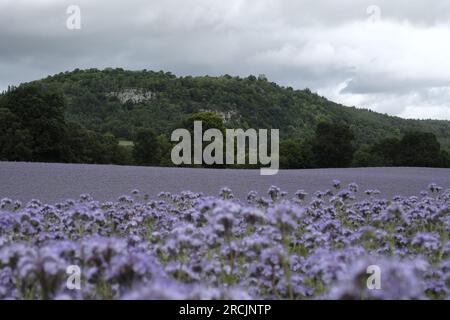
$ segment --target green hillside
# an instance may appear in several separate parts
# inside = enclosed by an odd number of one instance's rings
[[[398,137],[409,131],[420,131],[434,133],[444,148],[450,149],[450,122],[430,120],[407,120],[353,107],[346,107],[332,102],[308,90],[294,90],[288,87],[283,87],[269,81],[263,76],[242,78],[225,75],[220,77],[177,77],[170,73],[147,71],[126,71],[122,69],[108,69],[104,70],[90,69],[62,73],[34,82],[53,92],[61,93],[66,99],[66,119],[80,124],[91,130],[101,133],[112,133],[115,137],[126,140],[130,140],[138,127],[154,128],[159,133],[169,134],[183,118],[191,114],[201,111],[212,111],[219,114],[227,127],[242,128],[279,128],[281,138],[309,139],[314,135],[314,129],[320,121],[348,124],[355,134],[357,144],[366,143],[373,143],[383,138]]]

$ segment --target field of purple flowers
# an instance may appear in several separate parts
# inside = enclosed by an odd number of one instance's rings
[[[377,190],[359,191],[356,184],[344,186],[337,180],[329,190],[319,191],[309,197],[302,190],[290,195],[272,186],[264,196],[251,191],[245,201],[235,199],[231,190],[224,188],[217,198],[189,192],[178,194],[162,193],[154,200],[136,190],[114,202],[99,202],[84,194],[78,200],[68,200],[50,206],[35,199],[26,204],[3,198],[0,204],[0,299],[307,299],[450,299],[450,192],[432,184],[418,196],[381,199]],[[368,290],[366,268],[375,264],[381,268],[381,290]],[[68,290],[67,285],[67,266],[77,265],[81,270],[80,290]],[[355,193],[365,192],[364,200],[356,200]]]

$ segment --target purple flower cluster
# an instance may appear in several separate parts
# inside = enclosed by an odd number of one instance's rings
[[[332,189],[316,192],[309,197],[302,189],[291,196],[272,185],[264,197],[251,190],[244,202],[236,198],[229,188],[223,188],[217,198],[187,191],[179,194],[161,193],[153,200],[135,190],[113,202],[98,202],[86,194],[77,199],[49,205],[33,200],[25,204],[9,199],[0,199],[0,299],[278,299],[450,299],[450,191],[433,184],[419,196],[405,197],[397,196],[390,200],[378,198],[379,190],[364,191],[368,198],[356,201],[359,188],[355,183],[345,186],[338,180],[333,180]],[[79,288],[70,288],[67,284],[70,275],[67,271],[69,266],[78,266],[81,273]],[[371,274],[367,272],[369,265],[380,269],[380,288],[370,288],[367,282]]]

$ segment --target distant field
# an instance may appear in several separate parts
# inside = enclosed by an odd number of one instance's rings
[[[223,186],[229,186],[235,195],[244,198],[251,189],[263,195],[272,184],[278,186],[292,195],[300,188],[310,193],[331,188],[332,179],[339,179],[344,183],[356,182],[360,186],[361,194],[366,189],[379,189],[383,197],[391,197],[395,195],[417,195],[433,181],[445,188],[450,188],[450,169],[412,168],[367,168],[300,170],[283,170],[274,176],[259,176],[259,170],[234,170],[179,168],[164,168],[100,165],[61,164],[0,162],[0,197],[7,197],[24,201],[34,198],[49,202],[55,202],[69,197],[76,198],[83,193],[88,193],[100,200],[113,200],[123,194],[129,194],[131,190],[136,188],[154,197],[161,191],[178,192],[185,190],[200,192],[210,195],[217,195]]]
[[[120,146],[129,147],[134,147],[134,145],[133,141],[125,140],[119,140],[119,144]]]

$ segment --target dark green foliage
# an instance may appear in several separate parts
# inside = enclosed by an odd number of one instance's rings
[[[159,147],[160,153],[160,158],[159,165],[166,167],[174,166],[171,160],[171,156],[172,144],[169,140],[165,135],[162,134],[157,137],[157,142]]]
[[[400,139],[392,138],[384,139],[371,146],[362,146],[355,154],[353,165],[358,166],[401,166],[424,167],[449,167],[448,156],[448,152],[440,149],[440,145],[436,138],[432,133],[418,132],[409,132]]]
[[[2,158],[14,160],[24,160],[44,162],[59,161],[66,161],[66,155],[64,152],[66,135],[64,113],[64,101],[61,96],[43,91],[33,86],[22,86],[8,92],[2,99],[3,110],[0,116],[2,124],[2,143],[1,148]],[[15,145],[18,145],[18,149],[14,151]]]
[[[221,117],[215,113],[211,112],[199,112],[191,115],[181,121],[177,128],[183,128],[189,130],[192,138],[191,143],[191,152],[193,153],[194,147],[194,125],[195,121],[202,121],[202,134],[209,129],[219,129],[222,133],[223,137],[225,137],[226,131],[223,121]],[[222,164],[218,164],[208,165],[204,164],[203,167],[223,168],[225,166]],[[209,144],[212,142],[202,142],[202,151]],[[223,163],[225,163],[225,144],[222,153],[224,156]],[[193,158],[193,154],[191,155]],[[236,144],[235,147],[236,150]]]
[[[288,169],[291,168],[298,168],[296,169],[305,168],[310,168],[312,165],[312,152],[309,143],[296,140],[292,139],[288,139],[280,142],[280,167]]]
[[[116,138],[110,134],[105,134],[103,135],[90,130],[87,130],[80,126],[75,124],[70,124],[67,129],[69,133],[68,136],[67,144],[70,155],[68,162],[79,163],[110,164],[129,164],[133,161],[130,153],[126,148],[119,146]]]
[[[407,120],[353,107],[346,107],[332,102],[308,90],[295,90],[277,85],[262,76],[244,78],[227,76],[217,77],[177,77],[170,73],[147,71],[125,71],[121,69],[108,69],[104,70],[90,69],[63,73],[38,81],[40,85],[51,88],[63,94],[67,99],[67,119],[73,120],[94,131],[104,133],[112,132],[116,137],[130,140],[138,127],[151,128],[168,136],[175,126],[194,113],[208,111],[222,114],[224,118],[224,125],[229,128],[278,128],[282,139],[312,139],[318,122],[342,123],[351,126],[354,133],[356,144],[372,144],[382,139],[394,137],[398,138],[410,131],[432,132],[444,148],[450,148],[450,121]],[[123,91],[130,88],[136,88],[152,93],[151,98],[134,103],[123,103],[111,93]]]
[[[131,163],[171,166],[170,153],[173,145],[169,140],[171,132],[178,127],[192,129],[193,120],[202,120],[204,130],[211,128],[229,128],[280,129],[280,160],[282,168],[369,166],[438,166],[449,167],[450,121],[407,120],[353,107],[347,107],[331,102],[307,89],[299,90],[280,86],[267,80],[265,76],[241,78],[227,75],[220,77],[177,77],[170,73],[147,71],[129,71],[111,68],[102,71],[94,69],[67,72],[9,90],[0,96],[0,160],[133,164]],[[135,140],[135,146],[118,146],[118,139]],[[137,100],[123,101],[123,92],[137,95]],[[143,130],[152,131],[149,141],[137,135]]]
[[[161,161],[162,152],[158,138],[158,137],[154,130],[142,128],[137,130],[135,137],[133,140],[134,144],[133,152],[133,156],[136,164],[143,165],[152,166],[159,165]]]
[[[390,166],[383,157],[373,151],[373,147],[366,144],[362,144],[359,148],[354,154],[352,164],[353,167],[369,167],[386,166]]]
[[[126,163],[131,160],[123,148],[119,147],[117,139],[110,134],[102,134],[88,130],[77,124],[66,122],[64,115],[65,104],[62,96],[32,85],[23,85],[17,88],[10,90],[0,98],[0,159],[12,161],[64,162],[85,163]]]
[[[400,142],[399,151],[400,155],[397,164],[403,166],[420,166],[424,167],[429,166],[440,166],[440,145],[435,136],[431,133],[419,132],[410,132],[405,135]]]
[[[441,150],[440,157],[440,163],[439,167],[441,167],[450,168],[450,153],[445,150]]]
[[[20,123],[18,117],[6,108],[0,108],[0,160],[25,161],[32,161],[32,137],[27,129],[23,128]]]
[[[396,138],[388,138],[380,141],[374,144],[371,150],[372,153],[377,160],[378,158],[381,165],[388,166],[393,166],[399,163],[400,140]],[[372,162],[372,166],[375,166],[376,164]]]
[[[349,167],[352,161],[353,154],[354,152],[353,141],[355,137],[351,129],[347,125],[343,125],[323,122],[318,124],[315,137],[312,141],[312,146],[313,160],[316,167],[324,168],[343,167],[341,168]]]
[[[195,121],[202,121],[202,128],[203,132],[209,129],[219,129],[225,135],[225,127],[222,119],[216,113],[208,112],[200,112],[191,115],[181,121],[177,128],[184,128],[190,131],[193,136],[194,124]]]

